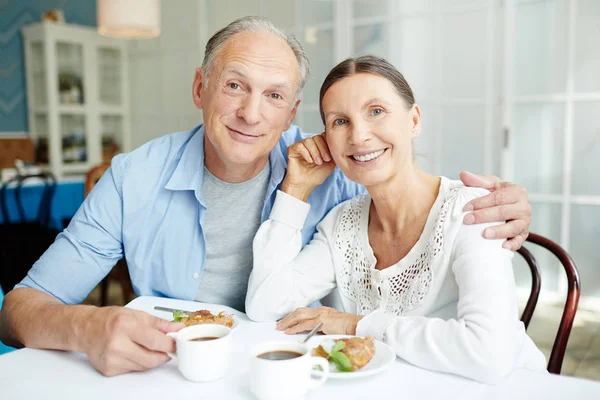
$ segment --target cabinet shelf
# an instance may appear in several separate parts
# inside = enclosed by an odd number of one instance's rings
[[[87,162],[73,162],[71,163],[65,163],[63,166],[63,175],[79,175],[87,173],[87,172],[91,168]],[[51,172],[52,170],[49,164],[38,164],[42,171],[47,172]]]
[[[59,105],[58,110],[60,114],[80,115],[85,113],[86,109],[84,105]]]
[[[89,164],[87,163],[78,162],[75,162],[71,163],[66,163],[63,167],[64,172],[67,173],[71,174],[76,173],[86,173],[89,169]]]
[[[104,115],[114,115],[121,116],[125,114],[125,108],[121,106],[100,105],[99,110],[99,114]]]

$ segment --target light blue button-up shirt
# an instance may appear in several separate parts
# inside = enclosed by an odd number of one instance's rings
[[[26,277],[17,287],[31,287],[47,292],[67,304],[79,304],[103,278],[121,257],[126,257],[134,290],[137,295],[148,295],[193,300],[196,296],[205,266],[206,245],[203,230],[204,217],[207,210],[202,193],[204,167],[204,127],[201,125],[190,131],[171,134],[152,141],[129,153],[115,156],[110,168],[98,182],[77,212],[68,227],[58,235],[55,242],[34,265]],[[309,242],[316,230],[316,226],[334,206],[363,192],[364,188],[350,181],[337,168],[326,181],[312,192],[307,201],[312,205],[303,232],[304,245]],[[282,136],[279,142],[270,154],[271,175],[262,212],[263,221],[268,218],[274,201],[276,192],[284,178],[287,166],[287,146],[310,135],[303,134],[297,126],[291,126]]]

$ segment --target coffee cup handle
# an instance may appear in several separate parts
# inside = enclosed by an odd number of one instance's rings
[[[171,337],[175,339],[177,338],[177,332],[170,332],[166,334],[166,335]],[[172,359],[177,359],[177,355],[175,353],[167,352],[167,355]]]
[[[321,366],[323,371],[321,376],[317,378],[312,378],[309,388],[311,390],[315,389],[322,386],[327,381],[330,370],[329,365],[329,361],[322,357],[311,357],[312,366]]]

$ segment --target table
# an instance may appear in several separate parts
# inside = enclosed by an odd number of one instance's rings
[[[83,202],[84,198],[84,183],[82,178],[77,178],[68,180],[61,180],[57,182],[56,189],[51,207],[50,226],[55,229],[60,230],[65,229],[64,222],[70,220]],[[26,182],[22,189],[22,194],[25,217],[29,220],[34,219],[37,215],[43,188],[42,184],[36,183],[30,184]],[[7,187],[7,206],[10,218],[13,222],[19,219],[15,198],[15,191],[13,186]],[[0,212],[0,224],[3,223],[3,217]]]
[[[0,356],[0,392],[2,399],[55,399],[59,400],[80,399],[92,400],[127,399],[159,400],[172,399],[254,399],[249,391],[246,373],[249,359],[249,350],[254,344],[269,340],[299,340],[274,330],[275,323],[253,323],[242,313],[223,307],[232,312],[240,319],[240,325],[234,332],[234,345],[232,363],[227,375],[223,379],[209,383],[192,383],[180,376],[175,360],[151,371],[106,378],[93,369],[84,354],[43,350],[24,349]],[[496,399],[600,399],[600,382],[521,370],[516,370],[504,383],[494,386],[487,386],[457,376],[429,371],[411,365],[398,359],[395,364],[380,374],[356,380],[335,381],[330,379],[323,387],[309,394],[306,400],[359,399],[475,399],[491,400]],[[126,306],[145,311],[158,317],[169,318],[164,312],[152,310],[155,305],[184,309],[201,309],[203,304],[188,301],[149,297],[138,297]]]

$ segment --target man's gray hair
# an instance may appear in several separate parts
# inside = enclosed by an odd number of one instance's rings
[[[308,80],[310,69],[308,57],[302,46],[296,38],[292,35],[287,34],[284,30],[276,25],[266,18],[257,16],[245,16],[234,21],[214,34],[209,40],[206,45],[202,68],[208,79],[215,60],[220,50],[231,37],[239,33],[249,31],[256,32],[265,31],[276,35],[286,41],[294,53],[298,62],[300,75],[300,85],[297,96],[298,96]]]

